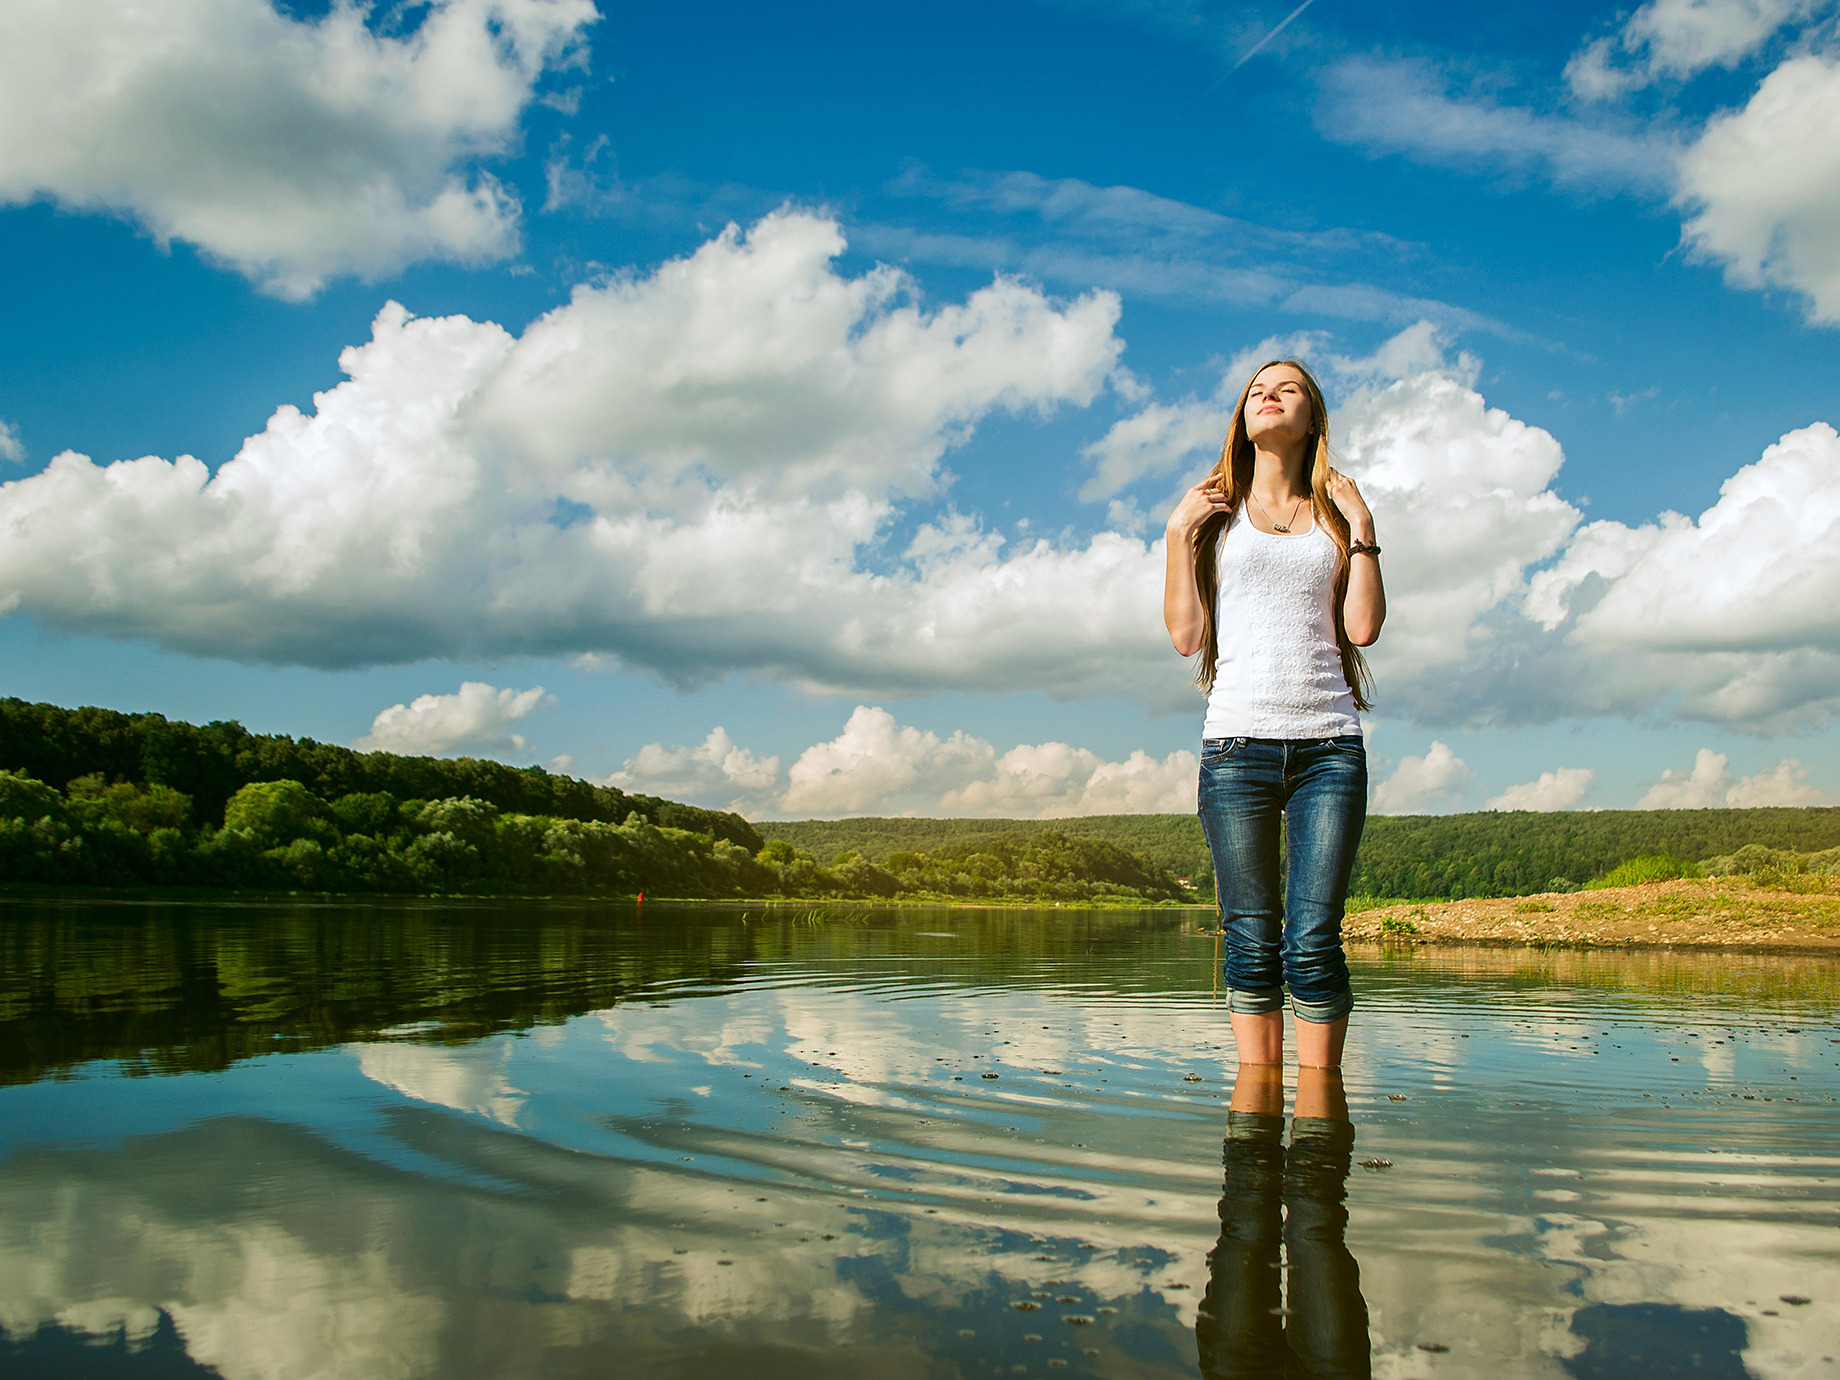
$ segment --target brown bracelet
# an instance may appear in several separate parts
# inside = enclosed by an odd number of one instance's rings
[[[1351,542],[1349,548],[1350,556],[1367,554],[1377,557],[1381,552],[1381,547],[1376,543]]]

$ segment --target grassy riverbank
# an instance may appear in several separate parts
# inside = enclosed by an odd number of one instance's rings
[[[1733,876],[1674,880],[1635,886],[1517,898],[1398,904],[1350,915],[1344,932],[1349,940],[1396,944],[1483,945],[1541,948],[1661,948],[1840,954],[1840,877],[1789,873],[1786,877]]]

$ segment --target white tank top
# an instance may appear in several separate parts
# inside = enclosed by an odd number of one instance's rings
[[[1359,735],[1361,727],[1336,640],[1333,601],[1340,555],[1332,539],[1315,524],[1307,534],[1267,534],[1236,514],[1219,540],[1216,616],[1219,653],[1204,723],[1203,738],[1248,737],[1298,739]]]

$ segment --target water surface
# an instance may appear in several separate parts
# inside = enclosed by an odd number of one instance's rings
[[[706,1376],[1198,1376],[1267,1373],[1287,1343],[1332,1374],[1507,1377],[1840,1376],[1840,979],[1825,959],[1424,949],[1356,955],[1357,1010],[1344,1073],[1349,1123],[1227,1120],[1234,1065],[1209,937],[1180,913],[944,911],[810,917],[575,905],[154,905],[14,901],[0,918],[0,1374],[239,1377]],[[1365,1336],[1359,1357],[1312,1341]]]

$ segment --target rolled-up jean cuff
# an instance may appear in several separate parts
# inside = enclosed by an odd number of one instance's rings
[[[1284,1128],[1283,1116],[1229,1110],[1227,1140],[1278,1142],[1281,1138]]]
[[[1319,1141],[1331,1149],[1350,1149],[1354,1143],[1355,1135],[1351,1122],[1343,1120],[1297,1116],[1293,1116],[1291,1126],[1291,1135],[1293,1147],[1300,1141]]]
[[[1263,989],[1228,989],[1228,1010],[1235,1014],[1263,1015],[1282,1011],[1284,1004],[1284,991],[1280,986]]]
[[[1353,1004],[1352,991],[1345,991],[1325,1001],[1313,1003],[1300,1000],[1292,993],[1290,999],[1293,1012],[1297,1020],[1313,1024],[1330,1024],[1343,1019],[1350,1014]]]

